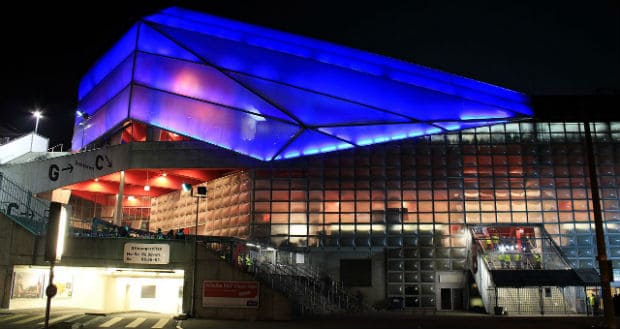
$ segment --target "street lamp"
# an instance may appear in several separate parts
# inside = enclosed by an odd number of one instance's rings
[[[206,198],[207,194],[207,186],[197,186],[194,190],[188,183],[182,183],[183,190],[191,189],[191,196],[196,198],[196,214],[195,223],[194,242],[193,265],[192,288],[192,293],[191,308],[192,316],[195,316],[196,312],[195,308],[196,288],[197,264],[197,257],[198,259],[197,250],[198,242],[197,238],[198,234],[199,205],[200,198]]]
[[[37,134],[38,129],[39,121],[43,116],[41,111],[37,110],[32,113],[34,118],[36,119],[35,124],[34,134]]]

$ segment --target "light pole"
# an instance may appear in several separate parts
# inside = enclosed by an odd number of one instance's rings
[[[195,304],[196,294],[196,282],[198,257],[197,253],[198,241],[198,230],[199,208],[199,202],[200,198],[206,198],[207,194],[207,186],[197,186],[195,190],[191,187],[191,196],[196,198],[196,213],[195,224],[194,241],[193,264],[192,286],[191,315],[195,317],[196,315],[196,308]],[[187,190],[190,184],[183,184],[183,189]]]
[[[32,114],[36,121],[35,122],[35,126],[34,131],[31,137],[30,153],[31,152],[33,152],[34,136],[37,134],[39,122],[40,118],[42,118],[42,112],[38,110],[35,110]]]
[[[34,134],[37,134],[38,129],[39,121],[43,116],[41,111],[37,110],[32,113],[36,120],[35,123]]]

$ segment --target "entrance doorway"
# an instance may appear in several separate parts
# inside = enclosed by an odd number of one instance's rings
[[[54,282],[59,292],[54,299],[54,307],[67,307],[109,312],[142,311],[150,311],[162,313],[175,314],[181,313],[183,294],[184,270],[167,270],[112,268],[60,267],[55,267],[54,276]],[[44,308],[46,304],[45,289],[46,285],[49,280],[49,268],[40,266],[19,266],[14,267],[9,309]]]
[[[463,288],[441,288],[440,300],[440,304],[441,310],[463,310]]]
[[[437,272],[436,285],[437,288],[436,293],[437,302],[436,307],[437,310],[464,310],[464,272],[454,271],[446,271],[444,272]]]

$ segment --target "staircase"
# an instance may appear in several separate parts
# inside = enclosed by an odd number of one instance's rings
[[[42,235],[45,233],[49,216],[49,202],[45,200],[36,198],[31,192],[24,189],[10,180],[0,173],[0,212],[12,220],[25,228],[35,235]]]
[[[233,238],[215,237],[199,237],[201,244],[220,258],[238,268],[252,274],[262,283],[286,296],[295,304],[297,313],[302,316],[313,315],[321,315],[345,313],[360,313],[375,310],[371,306],[364,304],[361,299],[349,293],[341,283],[321,274],[318,268],[305,264],[283,264],[261,259],[256,250],[249,249],[241,256],[235,255],[235,251],[246,245],[245,241]]]
[[[471,227],[470,251],[472,255],[470,264],[470,269],[488,313],[506,312],[510,314],[525,315],[560,314],[574,314],[584,312],[583,303],[585,299],[583,288],[594,284],[585,278],[580,271],[572,269],[562,252],[542,226],[536,225],[519,226]]]

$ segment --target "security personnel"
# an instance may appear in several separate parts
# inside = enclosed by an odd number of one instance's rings
[[[512,255],[514,256],[512,257],[515,264],[515,266],[517,269],[521,269],[522,268],[521,259],[521,255],[520,253],[516,253]]]
[[[537,253],[535,253],[533,254],[534,262],[534,269],[540,269],[542,268],[541,259],[541,255]]]

